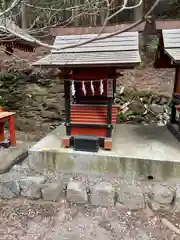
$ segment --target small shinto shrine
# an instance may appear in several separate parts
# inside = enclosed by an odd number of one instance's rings
[[[155,68],[174,68],[175,70],[175,76],[173,93],[172,97],[171,110],[171,117],[169,122],[167,125],[168,128],[179,141],[180,141],[180,29],[171,29],[167,30],[162,30],[161,35],[160,33],[158,48],[156,54],[155,65],[154,63]]]
[[[120,107],[115,105],[114,101],[116,93],[116,79],[121,76],[121,69],[131,69],[140,63],[139,44],[139,36],[138,32],[126,32],[110,38],[106,38],[107,34],[101,34],[104,38],[87,44],[61,50],[52,50],[51,54],[41,59],[33,64],[35,66],[61,69],[60,78],[64,80],[65,103],[66,119],[65,123],[66,129],[66,134],[62,140],[62,145],[67,148],[72,147],[76,150],[97,152],[100,147],[110,150],[112,148],[113,132],[113,127],[116,123],[116,115]],[[58,48],[62,48],[67,45],[76,44],[86,41],[97,36],[94,34],[89,34],[85,35],[79,35],[57,36],[54,43],[54,47]]]
[[[11,20],[5,17],[1,17],[0,20],[1,25],[7,26],[7,30],[0,30],[1,35],[0,44],[4,46],[5,50],[4,50],[7,55],[12,55],[15,49],[17,49],[28,52],[33,52],[35,48],[37,45],[32,37],[21,29]],[[16,146],[15,126],[14,122],[14,118],[15,112],[13,112],[5,111],[1,106],[0,109],[0,147],[3,147]],[[18,38],[9,32],[8,33],[8,29],[14,31],[22,36],[22,39]],[[8,125],[8,129],[9,135],[8,137],[5,136],[5,132],[4,125],[7,121]]]

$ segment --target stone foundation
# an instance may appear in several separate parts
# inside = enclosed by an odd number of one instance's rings
[[[113,139],[113,144],[112,151],[107,151],[100,149],[97,153],[77,151],[71,148],[62,148],[62,137],[65,133],[65,126],[60,126],[38,142],[33,147],[29,149],[29,154],[28,159],[30,167],[39,174],[43,174],[46,169],[52,172],[82,174],[96,176],[107,176],[127,179],[128,178],[140,181],[145,181],[148,179],[152,179],[155,181],[168,181],[173,178],[180,179],[180,161],[179,163],[180,155],[179,148],[180,144],[168,129],[164,126],[149,125],[148,126],[124,124],[120,124],[115,127]]]
[[[53,178],[49,175],[45,176],[37,175],[26,176],[23,174],[13,174],[10,172],[0,176],[0,199],[9,199],[23,197],[34,200],[41,199],[45,201],[56,202],[64,200],[77,204],[84,204],[97,207],[97,206],[106,207],[121,207],[131,211],[143,209],[149,206],[153,211],[168,212],[180,212],[179,189],[179,183],[169,183],[159,182],[161,183],[151,182],[126,182],[120,179],[106,179],[94,178],[90,179],[86,176],[67,176],[58,175],[58,177],[53,176]]]

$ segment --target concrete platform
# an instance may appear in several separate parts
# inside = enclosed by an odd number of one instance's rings
[[[30,167],[40,173],[47,169],[51,171],[73,173],[92,174],[100,176],[105,175],[116,177],[128,178],[141,180],[151,178],[155,180],[159,180],[173,178],[180,178],[180,142],[178,142],[165,126],[158,126],[154,125],[146,126],[138,125],[121,124],[116,125],[113,143],[113,147],[112,151],[101,150],[97,153],[82,152],[71,149],[66,149],[62,148],[61,138],[65,134],[65,130],[64,126],[60,126],[39,142],[34,145],[29,151],[29,161]]]
[[[32,147],[32,143],[23,142],[21,141],[17,141],[17,143],[16,147],[11,147],[6,149],[4,148],[0,148],[0,174],[7,172],[13,165],[22,160],[28,156],[28,149],[31,145]]]

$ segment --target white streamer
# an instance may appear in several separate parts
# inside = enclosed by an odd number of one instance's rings
[[[94,96],[95,93],[94,88],[93,81],[91,81],[91,85],[92,95]]]
[[[74,97],[76,92],[75,89],[75,81],[73,79],[71,86],[72,97],[73,95]]]
[[[104,93],[103,80],[101,80],[100,85],[100,94],[102,95]]]
[[[86,89],[84,81],[82,83],[82,90],[85,96],[86,96]]]

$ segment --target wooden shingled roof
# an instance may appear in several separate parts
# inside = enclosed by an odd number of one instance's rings
[[[83,45],[72,48],[68,48],[63,50],[52,50],[49,55],[41,59],[33,64],[34,66],[55,67],[77,67],[94,66],[129,67],[133,67],[141,62],[139,51],[139,36],[138,32],[126,32],[116,36],[99,40]],[[57,36],[54,43],[54,47],[61,48],[68,45],[81,43],[97,36],[96,34],[88,34],[84,35],[77,35]],[[107,36],[107,34],[103,34],[100,36]]]
[[[180,64],[180,28],[178,29],[166,29],[162,30],[161,34],[160,34],[158,46],[156,54],[155,62],[154,66],[157,68],[173,68]]]
[[[34,38],[28,34],[25,30],[23,30],[16,25],[15,22],[6,17],[2,17],[1,19],[0,17],[0,44],[3,45],[4,45],[9,49],[19,48],[20,50],[29,51],[33,51],[34,48],[38,46]],[[15,32],[17,36],[14,36],[16,35],[11,32]]]
[[[163,40],[164,46],[164,50],[167,55],[175,62],[173,63],[179,64],[180,62],[180,29],[171,29],[167,30],[163,30],[162,33]]]

